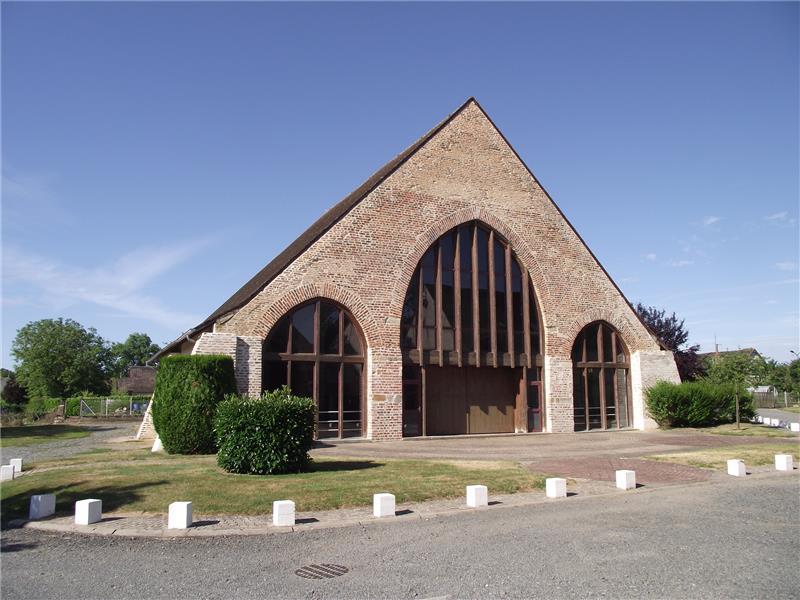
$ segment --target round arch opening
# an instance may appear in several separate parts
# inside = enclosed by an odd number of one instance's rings
[[[574,431],[585,431],[598,429],[620,429],[630,427],[632,419],[629,352],[618,331],[605,321],[596,321],[584,327],[578,335],[572,347],[573,380]]]
[[[272,327],[263,345],[262,390],[273,390],[287,384],[294,395],[312,398],[317,406],[317,439],[356,437],[363,437],[365,408],[364,371],[366,348],[363,335],[355,319],[346,308],[330,300],[318,298],[297,306],[287,313]]]
[[[472,221],[453,228],[437,239],[423,255],[409,283],[402,310],[400,343],[403,361],[403,436],[542,431],[544,419],[541,384],[542,360],[541,320],[530,276],[505,238],[482,222]]]

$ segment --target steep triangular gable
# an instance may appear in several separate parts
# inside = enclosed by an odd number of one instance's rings
[[[466,108],[472,103],[476,106],[539,187],[580,241],[620,295],[626,302],[641,323],[653,337],[657,339],[641,319],[625,296],[577,231],[533,173],[475,98],[470,97],[458,109],[424,135],[413,144],[377,171],[360,186],[326,212],[291,244],[205,319],[202,323],[166,346],[154,359],[163,354],[170,351],[187,336],[203,330],[208,330],[217,319],[244,306],[307,249],[347,214],[386,179],[411,158]]]

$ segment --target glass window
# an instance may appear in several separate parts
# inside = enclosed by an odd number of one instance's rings
[[[574,369],[573,386],[574,414],[574,431],[581,431],[587,429],[585,399],[584,369]]]
[[[615,333],[616,351],[616,358],[617,362],[626,362],[627,358],[624,347],[619,335]]]
[[[406,348],[417,348],[417,324],[419,293],[419,270],[416,270],[412,278],[405,299],[402,311],[401,322],[401,347]]]
[[[599,324],[595,323],[590,325],[585,329],[586,353],[586,362],[595,362],[599,360],[599,356],[597,338],[599,328]]]
[[[344,317],[343,329],[344,345],[344,354],[350,356],[363,356],[363,350],[360,338],[355,326],[347,314],[345,314]]]
[[[263,366],[263,390],[272,391],[278,389],[287,384],[287,363],[283,362],[266,362]]]
[[[604,387],[604,397],[606,412],[606,428],[616,428],[617,426],[614,379],[615,375],[615,369],[605,368],[603,369]]]
[[[619,411],[619,427],[629,427],[628,410],[627,376],[627,369],[616,369],[616,377]]]
[[[313,386],[314,362],[292,361],[290,364],[290,386],[293,394],[300,397],[313,398]]]
[[[422,299],[423,321],[423,349],[428,350],[436,349],[436,265],[435,248],[432,248],[425,253],[422,263],[423,295]]]
[[[541,341],[539,325],[538,312],[536,306],[536,299],[532,284],[528,282],[529,290],[529,310],[530,332],[530,340],[532,358],[542,353],[541,352]]]
[[[291,351],[293,354],[304,353],[314,353],[314,320],[316,304],[314,303],[305,306],[295,311],[292,316],[292,344]]]
[[[321,302],[320,318],[321,354],[339,354],[339,319],[340,311],[336,306]]]
[[[602,428],[602,414],[600,388],[600,373],[601,369],[597,368],[587,368],[587,390],[589,410],[588,415],[589,429]]]
[[[524,310],[522,292],[522,273],[517,261],[512,259],[511,264],[512,318],[514,337],[514,350],[516,354],[521,354],[525,352],[524,339],[524,325],[523,312]]]
[[[271,352],[286,353],[288,350],[289,326],[289,319],[283,317],[270,331],[266,344],[266,351]]]
[[[500,354],[508,352],[508,329],[506,295],[505,266],[505,248],[495,239],[494,246],[494,263],[495,295],[497,350]]]
[[[604,362],[614,362],[614,355],[612,347],[613,330],[612,330],[607,326],[603,325],[601,329],[602,340],[603,354],[600,360]]]
[[[344,363],[343,365],[342,433],[342,437],[356,437],[361,435],[361,414],[362,392],[361,382],[362,380],[362,364]]]

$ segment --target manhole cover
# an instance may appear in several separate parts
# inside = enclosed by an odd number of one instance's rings
[[[326,564],[314,564],[303,567],[295,571],[295,574],[304,578],[313,579],[334,578],[345,574],[349,572],[348,568],[341,565],[325,563]]]

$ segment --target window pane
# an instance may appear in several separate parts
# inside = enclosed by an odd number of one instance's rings
[[[460,227],[459,232],[460,279],[461,293],[461,309],[462,351],[466,353],[474,350],[472,286],[472,227]]]
[[[585,327],[586,353],[586,358],[587,362],[594,362],[599,360],[599,356],[597,344],[597,335],[599,326],[598,322]]]
[[[362,384],[361,386],[362,364],[343,364],[343,365],[343,394],[342,437],[358,437],[362,435],[361,416]]]
[[[320,318],[320,330],[321,354],[339,354],[339,317],[340,311],[336,306],[326,303],[321,303]]]
[[[477,226],[478,285],[480,349],[483,353],[491,351],[491,331],[489,297],[488,252],[488,233],[483,229]]]
[[[507,310],[505,284],[505,249],[499,242],[495,240],[494,245],[494,265],[495,297],[497,348],[498,353],[502,354],[508,351]]]
[[[288,349],[289,323],[289,319],[283,317],[271,330],[267,339],[265,349],[269,352],[274,352],[285,353]]]
[[[627,369],[616,369],[617,388],[619,409],[619,421],[620,427],[628,427],[629,425],[627,401]]]
[[[585,369],[574,368],[573,389],[574,415],[574,431],[581,431],[586,429],[585,391],[584,380],[583,374]]]
[[[617,426],[614,385],[615,369],[603,369],[604,389],[606,409],[606,427],[610,429],[618,427]]]
[[[602,422],[600,395],[600,368],[588,368],[587,373],[589,412],[588,417],[589,425],[589,429],[601,428]]]
[[[541,352],[541,340],[539,327],[538,312],[536,306],[536,300],[533,287],[531,283],[526,283],[529,287],[529,314],[531,346],[531,352],[533,358],[542,353]]]
[[[350,319],[347,314],[343,314],[344,323],[343,324],[344,350],[344,355],[357,356],[363,356],[363,350],[359,335],[355,326]]]
[[[320,362],[320,369],[319,397],[318,408],[318,419],[320,423],[327,422],[337,423],[335,429],[338,429],[339,393],[339,373],[340,363],[330,363]],[[324,429],[330,429],[328,426]]]
[[[287,384],[287,363],[283,362],[264,362],[262,367],[263,369],[263,389],[266,391],[272,391],[278,389]]]
[[[627,358],[625,354],[624,347],[622,342],[619,336],[615,332],[616,342],[616,348],[617,356],[616,358],[617,362],[626,362]]]
[[[442,271],[442,322],[443,350],[451,351],[455,349],[455,306],[454,283],[454,275],[452,270]]]
[[[404,302],[401,319],[401,347],[406,348],[417,348],[417,329],[418,307],[419,279],[419,270],[416,270],[412,278]]]
[[[614,357],[612,347],[612,340],[613,332],[608,326],[604,325],[602,326],[603,346],[603,354],[601,360],[604,362],[614,362]]]
[[[290,362],[290,386],[293,394],[300,397],[313,398],[313,381],[314,363],[297,361]]]
[[[314,317],[316,304],[312,303],[301,308],[293,313],[292,318],[293,331],[292,334],[292,353],[314,353]]]
[[[516,354],[520,354],[525,352],[524,341],[524,329],[522,287],[522,276],[520,268],[516,260],[512,259],[511,263],[512,293],[512,319],[514,335],[514,345]]]
[[[436,349],[436,293],[435,295],[436,277],[435,248],[432,248],[424,254],[422,267],[423,279],[423,349],[429,350]]]

